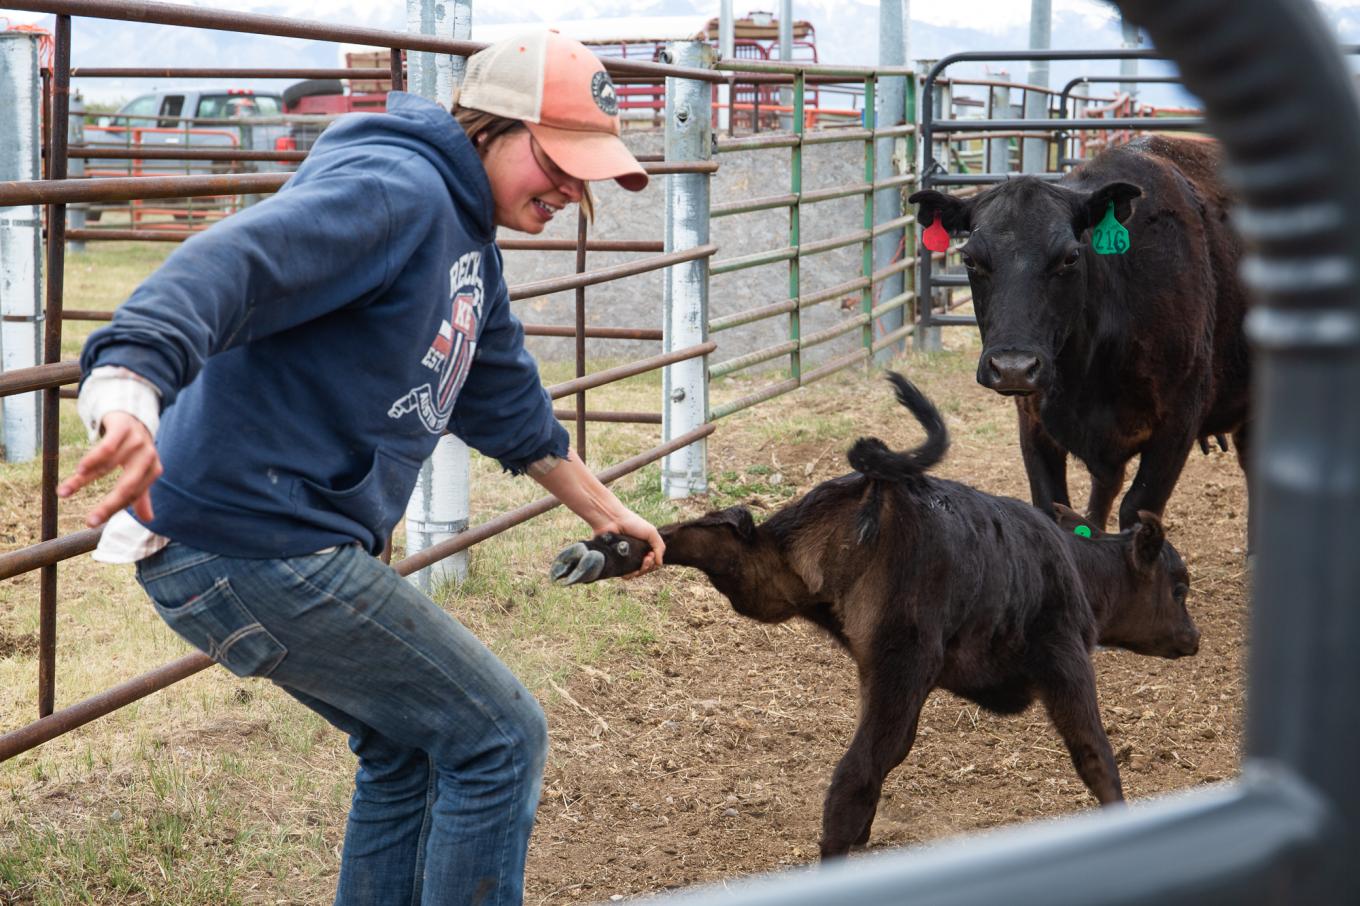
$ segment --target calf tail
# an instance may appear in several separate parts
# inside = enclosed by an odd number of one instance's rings
[[[893,481],[898,481],[918,476],[942,460],[949,446],[948,431],[938,410],[918,389],[900,374],[889,372],[887,378],[894,386],[898,402],[909,410],[926,431],[926,441],[911,451],[893,452],[878,438],[859,438],[851,448],[847,457],[852,468],[869,478]]]
[[[886,377],[894,386],[898,402],[908,409],[926,431],[926,441],[911,451],[893,452],[879,439],[870,437],[857,440],[847,455],[851,467],[872,480],[869,493],[856,519],[858,540],[861,545],[875,544],[878,536],[882,497],[882,481],[898,482],[918,477],[943,459],[949,445],[948,431],[938,410],[916,387],[899,374],[890,371]]]

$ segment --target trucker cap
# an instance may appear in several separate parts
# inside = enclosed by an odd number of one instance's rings
[[[597,57],[581,43],[549,30],[530,32],[489,46],[468,58],[466,74],[457,100],[460,106],[523,121],[545,152],[564,172],[583,180],[615,179],[625,190],[638,191],[648,184],[648,176],[619,137],[620,130],[617,99],[613,83]]]

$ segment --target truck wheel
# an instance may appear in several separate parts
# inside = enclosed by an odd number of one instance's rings
[[[344,91],[342,83],[337,79],[311,79],[298,82],[284,88],[281,94],[286,109],[295,106],[302,98],[325,95],[341,95]]]

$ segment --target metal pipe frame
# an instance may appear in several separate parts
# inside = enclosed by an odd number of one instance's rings
[[[1023,132],[1040,131],[1056,131],[1066,125],[1070,128],[1103,129],[1114,127],[1145,129],[1166,129],[1169,123],[1180,123],[1179,128],[1203,128],[1202,120],[1134,118],[1105,119],[1096,127],[1089,119],[973,121],[936,120],[933,90],[945,69],[956,63],[971,62],[1106,60],[1141,59],[1160,60],[1166,57],[1157,51],[1118,49],[1114,50],[1041,50],[957,53],[943,57],[933,65],[922,81],[919,135],[923,157],[918,180],[919,189],[924,190],[945,184],[945,180],[956,178],[948,175],[948,167],[934,158],[934,142],[939,140],[936,131],[981,133],[998,130]],[[922,253],[918,236],[916,242],[916,271],[918,275],[917,338],[925,337],[931,328],[956,324],[977,324],[975,319],[956,316],[944,321],[932,311],[933,289],[960,284],[934,277],[932,256]],[[970,180],[967,184],[981,184]]]
[[[778,249],[758,252],[716,261],[710,266],[710,275],[714,276],[779,262],[797,260],[797,249],[795,244]],[[796,206],[790,206],[790,212],[797,211]],[[796,228],[791,226],[791,233]]]
[[[546,388],[550,398],[555,400],[610,383],[658,369],[667,365],[703,356],[715,350],[716,343],[709,341],[704,343],[640,360],[550,386]]]
[[[173,67],[72,67],[71,78],[153,78],[176,79],[182,78],[237,79],[339,79],[354,78],[365,79],[390,78],[390,69],[384,68],[197,68]]]
[[[727,374],[792,353],[799,348],[800,340],[789,340],[760,349],[710,366],[709,371],[710,379],[721,377]]]
[[[784,195],[768,196],[742,201],[725,202],[713,205],[710,214],[710,218],[716,218],[779,208],[787,208],[797,204],[800,195],[793,193]]]
[[[796,389],[800,386],[799,380],[790,378],[771,385],[733,401],[722,405],[713,407],[711,416],[714,421]]]
[[[48,174],[55,182],[66,178],[70,86],[71,20],[69,16],[58,15],[54,31],[54,57],[47,144],[50,156]],[[64,280],[66,207],[58,202],[49,207],[47,226],[47,289],[44,334],[44,363],[50,365],[60,363]],[[40,536],[42,541],[50,541],[58,537],[58,503],[56,488],[59,478],[59,395],[56,387],[48,387],[42,393],[42,470]],[[38,710],[40,718],[53,713],[55,698],[57,579],[56,565],[41,567],[40,578],[38,681]]]
[[[175,160],[299,162],[306,158],[307,151],[270,151],[192,148],[155,148],[138,145],[118,146],[94,146],[84,145],[68,147],[68,158],[91,160],[105,159],[128,160]]]
[[[775,303],[745,310],[710,321],[709,329],[712,333],[765,319],[789,312],[798,307],[798,302],[794,299],[787,299]]]
[[[183,242],[195,235],[192,231],[95,229],[75,230],[67,229],[67,239],[118,241],[152,241]],[[661,241],[617,240],[588,240],[586,251],[613,252],[639,252],[660,253],[665,249]],[[498,240],[498,246],[505,250],[550,251],[576,251],[577,243],[573,240],[543,240],[506,238]]]
[[[78,361],[52,363],[21,369],[16,369],[0,374],[0,398],[33,391],[52,389],[80,381],[80,373]]]
[[[874,272],[873,233],[876,196],[877,147],[873,134],[877,126],[876,77],[869,76],[864,79],[865,104],[864,116],[869,136],[864,140],[863,163],[864,181],[870,188],[863,194],[863,225],[861,244],[861,272],[867,283],[861,290],[861,316],[848,322],[852,326],[857,320],[861,325],[861,344],[864,351],[869,351],[873,341],[873,328],[870,313],[874,305],[873,290],[877,279]],[[848,331],[838,326],[808,338],[807,345],[815,345]],[[883,186],[902,184],[902,177],[882,181]]]
[[[575,325],[575,375],[578,381],[586,376],[586,340],[585,285],[576,287],[574,303]],[[576,395],[575,417],[577,440],[577,453],[583,462],[587,461],[586,396],[584,387]],[[578,205],[577,212],[578,227],[576,243],[575,268],[578,275],[585,273],[588,235],[588,224],[585,212]]]
[[[1060,93],[1058,109],[1067,116],[1072,90],[1081,84],[1106,83],[1123,84],[1127,83],[1150,84],[1178,84],[1182,81],[1180,76],[1090,76],[1084,75],[1073,78],[1065,84]],[[1061,167],[1072,163],[1071,135],[1060,131],[1054,138],[1062,152],[1059,162]]]
[[[790,299],[798,299],[801,294],[801,264],[799,248],[801,243],[802,208],[805,197],[803,186],[803,145],[806,129],[805,105],[806,93],[806,72],[799,70],[794,73],[792,126],[798,143],[790,148],[791,194],[797,199],[788,209],[788,236],[792,254],[788,261],[788,282]],[[801,306],[795,306],[787,315],[787,337],[793,347],[788,354],[788,374],[800,386],[802,375]]]
[[[509,294],[512,301],[555,293],[574,289],[580,286],[594,285],[665,268],[682,263],[710,257],[716,252],[717,246],[712,243],[695,248],[674,252],[587,272],[569,277],[552,278],[509,286]]]

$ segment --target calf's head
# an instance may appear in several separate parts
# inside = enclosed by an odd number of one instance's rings
[[[1133,212],[1132,200],[1142,194],[1140,188],[1126,182],[1111,182],[1091,192],[1019,177],[966,200],[932,190],[914,193],[908,200],[918,206],[918,222],[926,227],[938,218],[950,236],[969,235],[961,250],[984,346],[977,370],[977,382],[1006,396],[1042,393],[1053,381],[1054,363],[1074,328],[1084,316],[1088,270],[1095,256],[1089,246],[1089,231],[1104,218],[1111,203],[1118,222],[1126,222]]]
[[[1060,526],[1069,532],[1083,526],[1090,539],[1082,543],[1105,545],[1113,556],[1096,559],[1082,558],[1090,592],[1104,599],[1098,615],[1100,644],[1122,648],[1141,654],[1169,658],[1193,655],[1198,651],[1200,635],[1185,605],[1190,581],[1185,563],[1166,537],[1160,519],[1150,512],[1139,511],[1139,523],[1119,533],[1105,534],[1064,505],[1054,504],[1055,515]]]
[[[665,562],[699,567],[717,581],[720,577],[738,575],[743,556],[755,543],[756,529],[749,511],[740,506],[709,513],[697,519],[662,527],[659,531],[667,546]],[[559,554],[550,570],[551,579],[562,585],[584,584],[630,574],[638,570],[650,548],[644,540],[607,532],[572,545]]]

